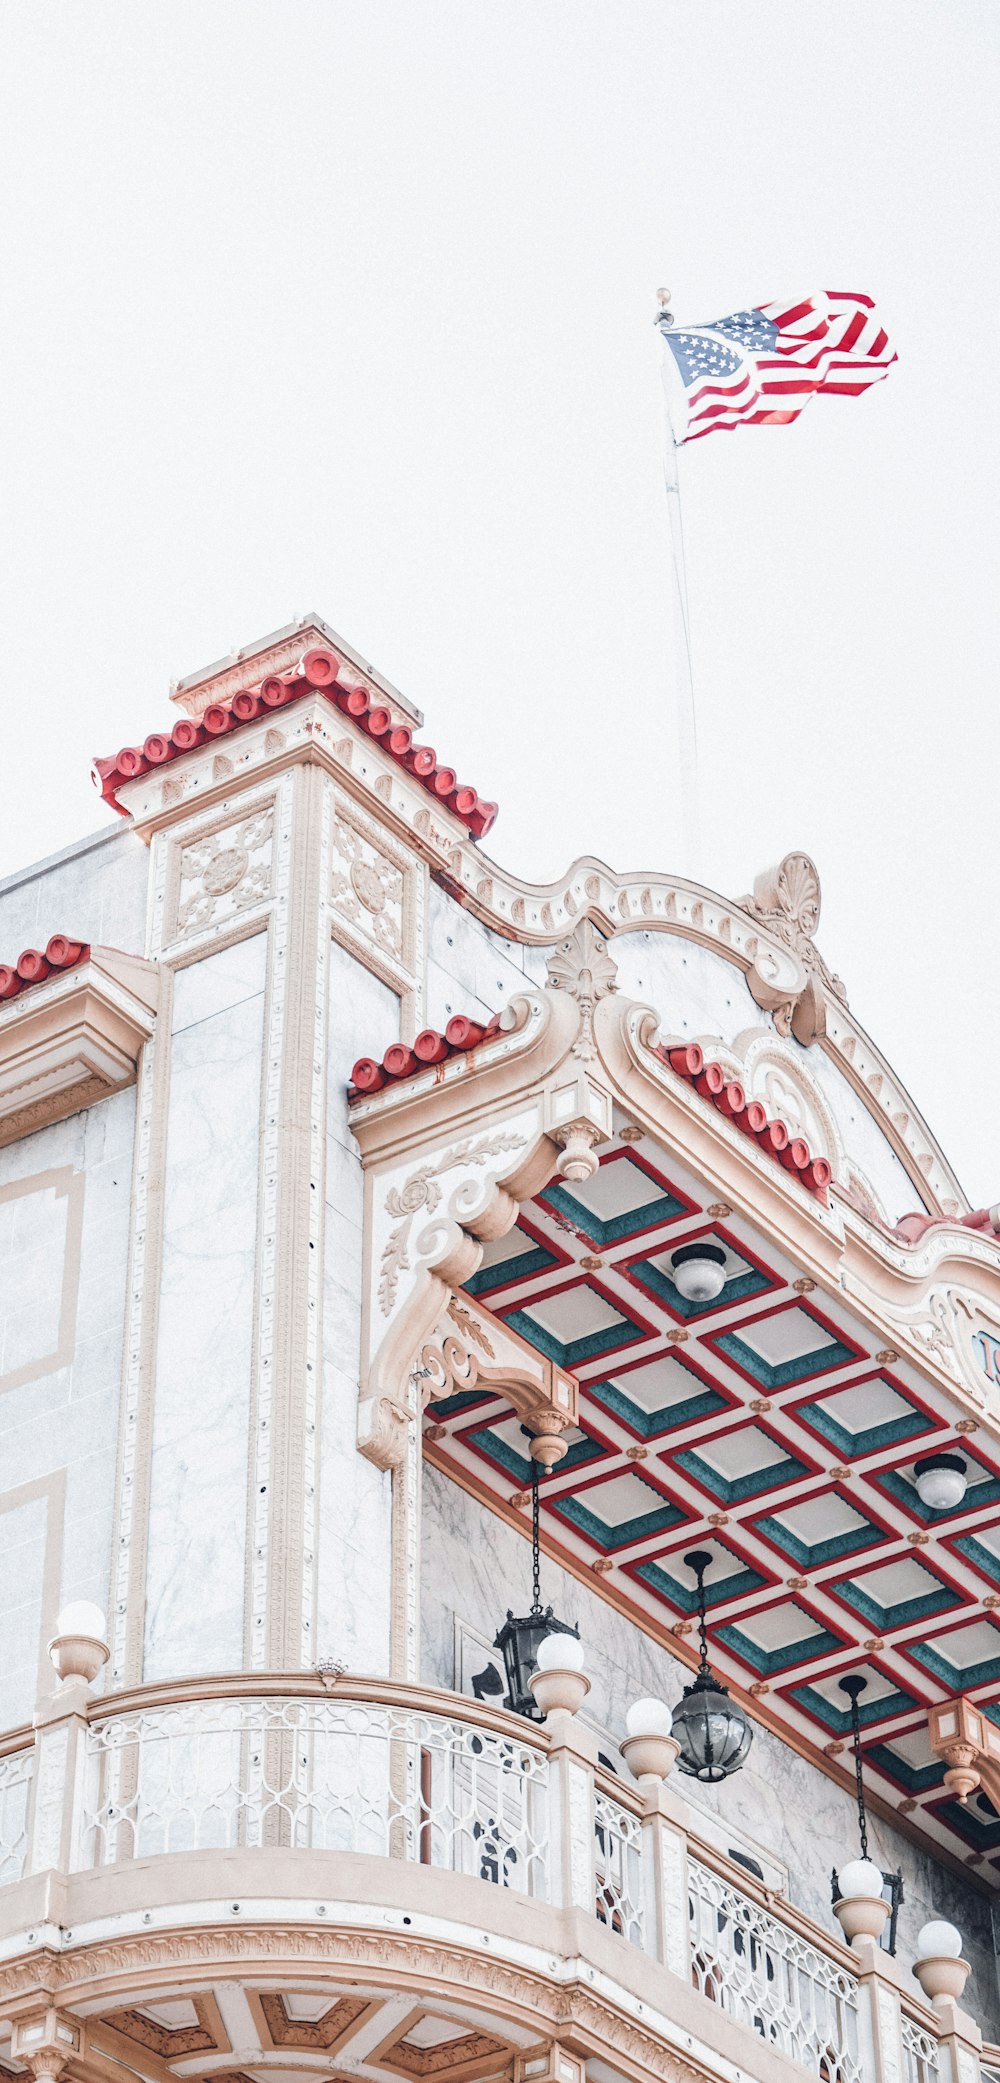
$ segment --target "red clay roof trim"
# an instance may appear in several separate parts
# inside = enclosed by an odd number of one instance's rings
[[[656,1046],[654,1053],[762,1148],[766,1154],[789,1170],[815,1196],[825,1202],[832,1172],[827,1159],[813,1156],[804,1138],[792,1136],[783,1122],[770,1119],[761,1102],[749,1100],[740,1082],[729,1079],[721,1064],[706,1061],[698,1043],[679,1047]],[[389,1046],[380,1062],[368,1057],[357,1060],[351,1073],[350,1096],[356,1098],[373,1094],[391,1083],[403,1081],[458,1054],[472,1050],[499,1032],[501,1015],[497,1013],[486,1026],[460,1015],[450,1020],[443,1034],[430,1028],[419,1034],[411,1049],[402,1043]]]
[[[0,965],[0,1001],[10,1000],[20,995],[24,990],[42,982],[53,973],[70,969],[90,956],[90,944],[77,942],[63,935],[55,935],[49,941],[44,951],[26,949],[13,965]]]
[[[829,1162],[823,1157],[814,1157],[804,1139],[790,1134],[784,1122],[770,1118],[761,1102],[748,1098],[742,1083],[731,1079],[718,1062],[706,1062],[700,1044],[689,1044],[679,1047],[656,1046],[654,1053],[754,1141],[769,1156],[796,1176],[807,1189],[825,1203],[832,1172]]]
[[[139,746],[126,747],[110,758],[96,758],[94,776],[105,801],[124,815],[129,814],[116,798],[121,784],[213,740],[223,736],[304,695],[320,692],[373,737],[440,802],[446,803],[475,839],[485,836],[496,819],[498,805],[480,798],[474,787],[459,783],[455,770],[439,764],[433,747],[414,744],[410,727],[394,723],[390,709],[362,687],[338,684],[342,663],[332,650],[317,647],[304,655],[297,672],[264,678],[256,687],[237,691],[229,704],[211,704],[198,721],[185,716],[168,732],[153,733]]]
[[[350,1098],[357,1098],[375,1093],[388,1084],[403,1081],[460,1054],[469,1053],[485,1041],[492,1039],[500,1030],[501,1015],[497,1012],[486,1025],[464,1016],[456,1016],[449,1021],[444,1032],[428,1029],[417,1036],[411,1049],[403,1044],[393,1044],[386,1051],[380,1063],[371,1058],[361,1058],[355,1064],[351,1073]]]

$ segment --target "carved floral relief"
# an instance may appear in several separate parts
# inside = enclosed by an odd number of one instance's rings
[[[191,841],[181,852],[176,933],[186,936],[229,921],[270,895],[273,852],[273,806],[269,804],[251,816]]]
[[[334,911],[369,942],[398,961],[406,959],[405,884],[402,868],[345,816],[338,814],[334,822],[330,900]]]

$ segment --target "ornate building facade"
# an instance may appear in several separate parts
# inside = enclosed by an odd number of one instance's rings
[[[992,1913],[1000,1875],[1000,1210],[971,1210],[941,1150],[820,953],[817,871],[796,853],[734,901],[669,875],[617,875],[590,857],[545,889],[517,880],[483,850],[496,810],[421,742],[415,711],[326,626],[312,618],[179,685],[176,722],[97,764],[108,830],[0,886],[0,2073],[85,2083],[579,2083],[998,2082],[1000,2019]],[[739,1770],[696,1774],[698,1729],[681,1701],[704,1654],[740,1744]],[[518,1699],[502,1631],[530,1602],[544,1665]]]

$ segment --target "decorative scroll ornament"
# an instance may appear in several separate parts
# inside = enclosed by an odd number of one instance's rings
[[[538,1354],[506,1326],[499,1337],[497,1350],[483,1335],[477,1314],[460,1306],[464,1337],[457,1336],[443,1322],[420,1352],[420,1373],[424,1406],[452,1395],[474,1392],[501,1396],[520,1414],[534,1435],[530,1454],[546,1471],[567,1454],[567,1444],[560,1435],[578,1420],[578,1396],[574,1379]],[[471,1349],[473,1344],[489,1348],[489,1363]],[[454,1304],[446,1311],[451,1323],[458,1321]]]
[[[617,989],[617,966],[608,951],[607,942],[589,919],[584,917],[567,940],[557,947],[547,963],[548,981],[554,989],[565,990],[576,1000],[581,1016],[581,1025],[573,1053],[583,1062],[594,1062],[597,1054],[593,1031],[594,1008],[601,999]]]
[[[385,1208],[394,1223],[382,1253],[379,1287],[379,1300],[383,1314],[389,1316],[395,1304],[399,1274],[410,1267],[408,1250],[413,1222],[419,1214],[433,1215],[440,1205],[442,1198],[441,1176],[453,1170],[465,1166],[482,1167],[492,1157],[524,1148],[524,1136],[501,1132],[475,1140],[469,1140],[447,1151],[434,1162],[420,1167],[409,1176],[400,1188],[393,1187],[386,1197]]]
[[[795,996],[772,1008],[778,1033],[792,1033],[805,1046],[822,1037],[826,1026],[825,993],[833,993],[846,1007],[847,995],[843,982],[830,969],[814,943],[822,905],[819,875],[809,855],[794,852],[756,877],[752,894],[741,899],[742,909],[754,917],[797,956],[807,973],[805,985]],[[753,992],[753,972],[747,978]],[[765,1003],[754,990],[758,1003]]]

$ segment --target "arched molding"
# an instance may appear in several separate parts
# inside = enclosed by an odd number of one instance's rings
[[[318,764],[334,776],[339,788],[430,871],[437,883],[487,928],[523,945],[550,948],[587,920],[607,939],[636,929],[670,933],[713,949],[742,972],[755,1003],[770,1014],[778,1032],[823,1046],[857,1092],[935,1213],[960,1212],[966,1204],[961,1187],[906,1091],[847,1007],[842,988],[814,943],[820,901],[819,878],[808,855],[793,852],[757,879],[752,893],[736,903],[683,878],[664,874],[617,873],[593,856],[582,856],[551,884],[529,884],[490,860],[479,844],[457,832],[458,819],[443,804],[434,807],[425,789],[372,739],[318,693],[241,729],[238,767],[220,739],[167,768],[154,767],[118,789],[118,802],[145,841],[197,810],[212,811],[297,764]]]
[[[735,1039],[734,1048],[748,1095],[763,1102],[770,1117],[780,1118],[791,1134],[803,1137],[812,1152],[829,1160],[835,1181],[847,1185],[848,1163],[843,1141],[829,1104],[792,1044],[771,1033],[749,1029]]]
[[[209,1923],[73,1946],[60,1952],[41,1946],[0,1966],[0,2015],[15,2019],[54,2007],[84,2044],[66,2070],[72,2083],[105,2083],[111,2069],[87,2043],[87,2019],[104,2005],[143,2005],[167,1989],[173,1998],[222,1982],[272,1985],[277,1978],[298,1989],[359,1990],[383,1998],[387,1988],[431,2005],[474,2009],[496,2019],[502,2037],[536,2050],[544,2039],[566,2039],[580,2056],[596,2059],[637,2083],[706,2083],[719,2058],[708,2040],[697,2041],[691,2031],[699,1999],[678,1982],[673,1994],[681,1998],[684,2031],[655,2001],[659,1969],[642,1955],[627,1964],[624,1982],[614,1975],[618,1947],[598,1929],[592,1950],[597,1964],[568,1982],[554,1972],[551,1912],[523,1902],[517,1912],[524,1936],[519,1943],[499,1935],[486,1953],[473,1923],[466,1934],[450,1919],[447,1934],[419,1929],[428,1920],[415,1914],[407,1931],[385,1930],[385,1908],[373,1906],[371,1929],[315,1920],[311,1911],[298,1922],[259,1921],[251,1916],[238,1927]],[[545,1925],[546,1945],[538,1945],[535,1922]],[[684,2037],[690,2055],[670,2044]],[[697,2020],[711,2033],[716,2017]],[[724,2046],[730,2052],[731,2036],[722,2027]],[[273,2065],[287,2071],[287,2054]]]
[[[895,1073],[848,1008],[841,983],[825,963],[813,940],[818,912],[814,918],[809,893],[792,874],[784,906],[774,888],[791,864],[804,862],[816,874],[808,855],[793,854],[757,879],[752,896],[733,903],[688,880],[667,874],[619,874],[593,856],[580,857],[553,883],[530,885],[489,860],[478,846],[467,844],[451,849],[444,885],[487,927],[524,945],[549,946],[586,918],[608,937],[637,930],[670,934],[705,945],[742,972],[755,1003],[772,1015],[778,1033],[791,1034],[805,1046],[817,1041],[848,1080],[934,1213],[959,1214],[968,1203],[948,1160]]]

